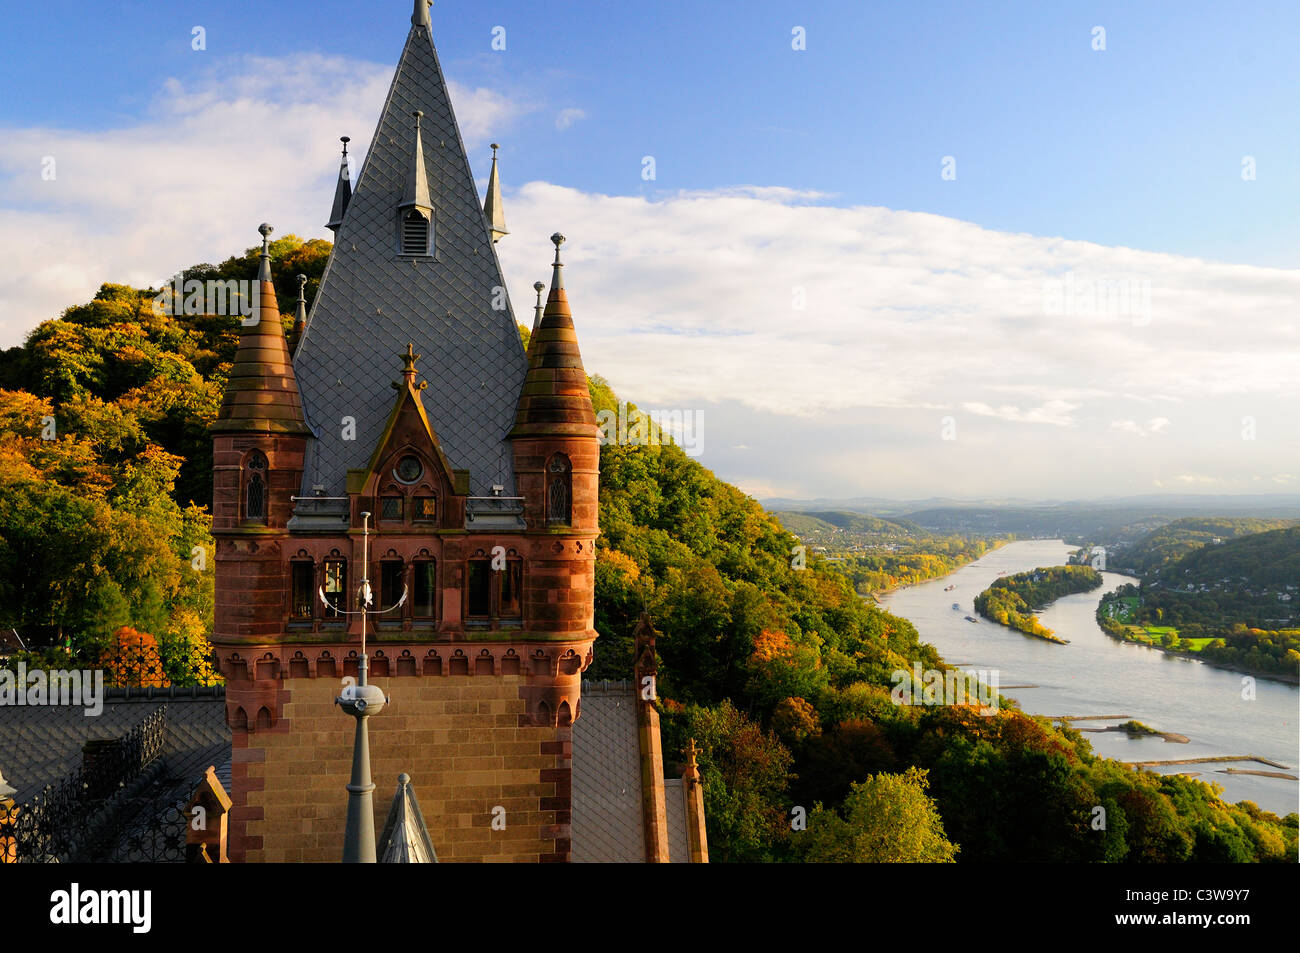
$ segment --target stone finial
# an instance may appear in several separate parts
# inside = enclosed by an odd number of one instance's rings
[[[294,323],[290,337],[289,345],[291,354],[294,353],[305,329],[306,320],[305,287],[308,280],[307,276],[299,273],[296,277],[299,285],[299,294],[296,302]]]
[[[274,227],[267,223],[263,223],[257,228],[262,237],[262,249],[260,255],[261,261],[259,269],[259,281],[267,282],[272,281],[270,267],[269,237],[274,231]]]
[[[686,757],[686,763],[682,775],[684,779],[692,781],[699,781],[699,776],[697,754],[697,750],[694,739],[689,738],[685,753]]]
[[[649,613],[643,612],[634,630],[634,665],[637,687],[639,691],[647,684],[643,681],[647,676],[653,678],[657,673],[657,664],[655,646],[657,634],[651,623]]]
[[[560,256],[560,247],[566,240],[565,236],[557,232],[552,235],[550,239],[555,244],[555,258],[553,264],[552,290],[564,288],[561,270],[563,266]]]
[[[414,5],[411,20],[413,26],[431,27],[431,21],[429,9],[432,5],[432,0],[414,0]]]

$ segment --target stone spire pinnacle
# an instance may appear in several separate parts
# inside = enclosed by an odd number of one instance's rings
[[[402,200],[398,208],[416,208],[430,212],[432,208],[425,163],[421,127],[422,111],[416,109],[413,113],[415,124],[415,131],[412,160],[408,165],[408,174]]]
[[[542,281],[536,281],[533,286],[537,296],[536,302],[534,308],[534,320],[530,334],[527,354],[531,356],[536,339],[536,336],[541,324],[544,309],[543,296],[546,286]]]
[[[243,432],[308,434],[287,341],[283,329],[271,273],[269,242],[273,227],[264,223],[259,228],[263,241],[258,280],[259,286],[251,313],[241,319],[238,344],[217,419],[209,428],[210,433]]]
[[[262,249],[260,255],[258,282],[271,282],[269,243],[269,237],[274,231],[274,227],[264,222],[258,229],[262,237]]]
[[[536,281],[533,286],[537,296],[535,306],[534,322],[531,332],[535,334],[540,326],[544,309],[543,294],[546,288],[545,284],[540,281]]]
[[[336,233],[342,222],[352,195],[351,180],[348,160],[347,145],[350,139],[347,135],[339,138],[343,144],[343,148],[338,179],[329,221],[325,226]]]
[[[290,336],[289,347],[291,355],[296,349],[297,343],[300,341],[306,325],[305,286],[308,280],[307,276],[299,273],[296,277],[299,285],[299,294],[296,304],[294,325]]]
[[[497,155],[498,145],[492,142],[491,147],[493,151],[491,169],[484,207],[484,212],[489,224],[493,243],[499,242],[500,238],[510,233],[506,227],[500,190]]]
[[[509,436],[552,435],[596,436],[596,422],[586,375],[579,351],[576,333],[561,276],[560,246],[566,239],[557,232],[551,239],[556,247],[552,284],[542,318],[531,338],[528,354],[529,366],[517,406],[515,424]]]
[[[561,270],[563,265],[560,259],[560,246],[566,241],[565,236],[557,232],[551,236],[551,240],[555,245],[555,258],[553,264],[552,287],[552,294],[557,289],[562,291],[564,287]]]
[[[411,19],[412,25],[417,27],[422,26],[426,28],[431,28],[431,23],[429,9],[432,5],[432,0],[414,0],[414,6]]]

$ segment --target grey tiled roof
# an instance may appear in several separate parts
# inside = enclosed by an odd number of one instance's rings
[[[645,853],[635,690],[627,683],[583,682],[581,715],[574,724],[572,740],[572,781],[571,860],[576,863],[645,862]]]
[[[527,364],[511,308],[492,310],[494,290],[505,286],[428,28],[416,23],[409,33],[378,127],[357,181],[302,339],[294,357],[294,367],[308,421],[316,435],[304,476],[304,496],[313,484],[324,484],[328,496],[344,493],[346,470],[366,466],[395,401],[390,382],[401,377],[399,356],[409,340],[423,356],[418,367],[429,383],[422,402],[453,468],[471,470],[471,493],[486,496],[494,483],[514,494],[514,476],[506,434],[511,427]],[[412,163],[416,110],[422,110],[423,153],[433,210],[435,258],[398,257],[397,214]],[[343,441],[341,418],[355,417],[356,440]]]
[[[0,707],[0,765],[8,782],[19,792],[13,796],[19,804],[81,767],[82,747],[90,739],[112,739],[124,736],[160,706],[166,706],[167,738],[163,754],[169,777],[198,780],[208,765],[220,765],[230,759],[231,734],[225,720],[224,693],[191,699],[186,690],[178,689],[179,697],[166,697],[166,690],[157,690],[153,699],[137,695],[129,699],[109,697],[99,717],[87,717],[79,706]]]

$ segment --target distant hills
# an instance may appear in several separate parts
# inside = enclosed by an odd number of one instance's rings
[[[1295,524],[1295,520],[1264,519],[1245,517],[1194,517],[1175,520],[1152,531],[1131,544],[1114,547],[1107,552],[1107,564],[1109,568],[1126,570],[1142,576],[1162,569],[1208,546],[1217,546],[1240,538],[1286,528]],[[1256,542],[1229,548],[1229,552],[1255,552]],[[1220,558],[1208,553],[1206,560],[1196,561],[1191,565],[1212,564]],[[1294,577],[1300,581],[1300,572]]]
[[[1152,580],[1167,588],[1248,591],[1257,591],[1262,595],[1275,598],[1287,592],[1287,586],[1295,595],[1287,602],[1300,601],[1300,526],[1237,535],[1220,543],[1201,543],[1179,558],[1155,569]]]
[[[849,499],[804,501],[776,498],[761,501],[765,507],[783,514],[802,514],[843,527],[844,516],[872,517],[902,526],[915,525],[930,533],[987,536],[1059,537],[1121,548],[1132,546],[1164,525],[1189,517],[1268,520],[1300,520],[1300,495],[1284,494],[1227,496],[1221,495],[1167,494],[1079,501],[963,500],[936,498],[908,502],[867,497]],[[783,515],[782,523],[796,533],[791,522]],[[831,521],[826,514],[843,514]]]
[[[908,539],[925,535],[925,531],[915,523],[907,520],[888,519],[844,511],[819,511],[799,512],[777,511],[774,514],[785,529],[807,541],[823,545],[838,538],[868,534],[886,538],[893,537]]]

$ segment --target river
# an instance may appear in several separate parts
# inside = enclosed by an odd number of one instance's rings
[[[973,599],[1001,573],[1012,574],[1039,567],[1064,564],[1072,548],[1060,541],[1033,540],[1010,543],[943,578],[898,590],[880,598],[885,609],[914,623],[922,640],[933,644],[945,659],[965,669],[997,669],[1000,685],[1031,685],[1037,687],[1002,689],[1001,695],[1016,699],[1027,713],[1053,715],[1126,715],[1154,728],[1187,736],[1188,744],[1170,743],[1158,737],[1130,738],[1122,732],[1083,733],[1097,754],[1125,761],[1160,760],[1252,754],[1288,765],[1284,773],[1295,774],[1300,752],[1300,688],[1261,678],[1255,680],[1255,700],[1243,700],[1243,675],[1111,638],[1096,625],[1095,610],[1102,596],[1132,578],[1106,571],[1101,589],[1062,598],[1039,614],[1044,624],[1071,643],[1063,646],[1031,637],[981,618],[977,625],[964,620],[974,614]],[[1221,784],[1226,801],[1249,800],[1282,816],[1300,808],[1300,783],[1290,780],[1220,773],[1227,763],[1156,767],[1161,772],[1196,772],[1199,780]],[[1257,763],[1240,763],[1233,767],[1255,770],[1281,770]],[[1118,722],[1083,721],[1075,727],[1101,727]]]

